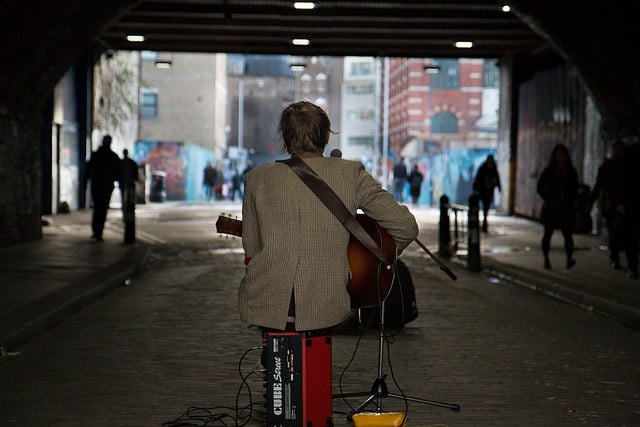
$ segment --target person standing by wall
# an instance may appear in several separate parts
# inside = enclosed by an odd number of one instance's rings
[[[114,187],[114,183],[120,179],[121,169],[121,161],[117,154],[110,149],[112,139],[111,135],[105,135],[102,140],[102,145],[93,153],[87,165],[85,182],[85,186],[90,181],[91,195],[93,203],[92,224],[92,234],[91,238],[97,241],[103,241],[103,232],[109,206],[110,200]]]
[[[134,160],[130,158],[128,149],[123,149],[123,157],[121,161],[121,170],[120,177],[118,181],[121,195],[123,213],[125,210],[125,203],[127,190],[135,192],[135,185],[139,178],[138,164]],[[135,200],[135,198],[131,200]]]
[[[478,193],[482,206],[483,216],[482,231],[486,233],[488,232],[488,226],[487,219],[489,210],[493,200],[495,188],[501,191],[501,185],[496,163],[494,159],[493,155],[488,155],[485,161],[482,163],[477,172],[473,184],[473,190]]]
[[[576,263],[573,257],[574,244],[572,234],[575,221],[575,207],[578,189],[578,175],[572,163],[567,147],[562,144],[557,144],[552,151],[548,165],[541,174],[537,184],[537,191],[543,200],[541,215],[541,220],[544,227],[544,232],[541,244],[544,257],[544,269],[552,269],[549,256],[551,238],[555,229],[560,229],[564,238],[564,244],[566,256],[566,269],[572,268]]]

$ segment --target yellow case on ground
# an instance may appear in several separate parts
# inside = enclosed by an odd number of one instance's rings
[[[381,413],[357,413],[352,416],[354,427],[407,427],[405,413],[401,412],[383,412]]]

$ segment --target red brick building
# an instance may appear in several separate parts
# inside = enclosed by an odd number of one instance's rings
[[[423,153],[425,145],[437,145],[442,149],[482,147],[495,146],[497,126],[498,72],[493,61],[481,59],[425,59],[391,58],[389,66],[389,151],[397,156],[403,154],[410,142],[417,146],[411,150],[416,157]]]

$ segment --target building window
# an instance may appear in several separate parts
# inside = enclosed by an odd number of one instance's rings
[[[374,92],[374,85],[372,84],[361,84],[357,85],[347,85],[346,90],[347,94],[360,95],[369,94],[373,94]]]
[[[319,106],[326,109],[327,105],[327,101],[326,98],[322,97],[319,97],[315,99],[314,103]]]
[[[317,90],[320,94],[326,92],[327,86],[327,75],[323,73],[319,73],[315,78],[316,82]]]
[[[140,99],[140,117],[144,119],[147,118],[158,118],[158,94],[157,89],[149,88],[141,88]]]
[[[349,72],[350,76],[360,76],[373,75],[374,71],[374,61],[367,61],[365,62],[353,62],[350,64],[350,68]]]
[[[144,50],[140,52],[140,58],[143,60],[154,61],[158,58],[158,54],[156,51]]]
[[[303,94],[309,94],[311,91],[311,83],[312,77],[308,74],[303,74],[300,78],[301,81],[302,91]]]
[[[352,137],[348,137],[347,142],[348,145],[353,146],[358,146],[373,147],[373,136],[356,136]]]
[[[375,114],[373,110],[352,110],[347,112],[347,118],[354,121],[357,120],[359,121],[364,120],[373,120],[375,116]]]
[[[459,65],[458,60],[450,59],[441,59],[436,62],[440,69],[437,74],[430,74],[430,84],[433,89],[455,89],[459,88]]]
[[[488,88],[499,88],[499,69],[496,65],[496,62],[492,60],[485,60],[483,67],[483,87]]]
[[[433,116],[431,122],[431,133],[450,134],[454,134],[458,132],[458,127],[457,118],[452,113],[448,112],[440,112]]]

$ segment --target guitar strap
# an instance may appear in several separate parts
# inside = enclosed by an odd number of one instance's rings
[[[303,160],[298,157],[291,158],[277,161],[288,165],[327,207],[332,212],[348,231],[381,261],[386,265],[391,265],[392,263],[388,256],[355,218],[334,191],[330,188],[328,184],[317,175]]]

